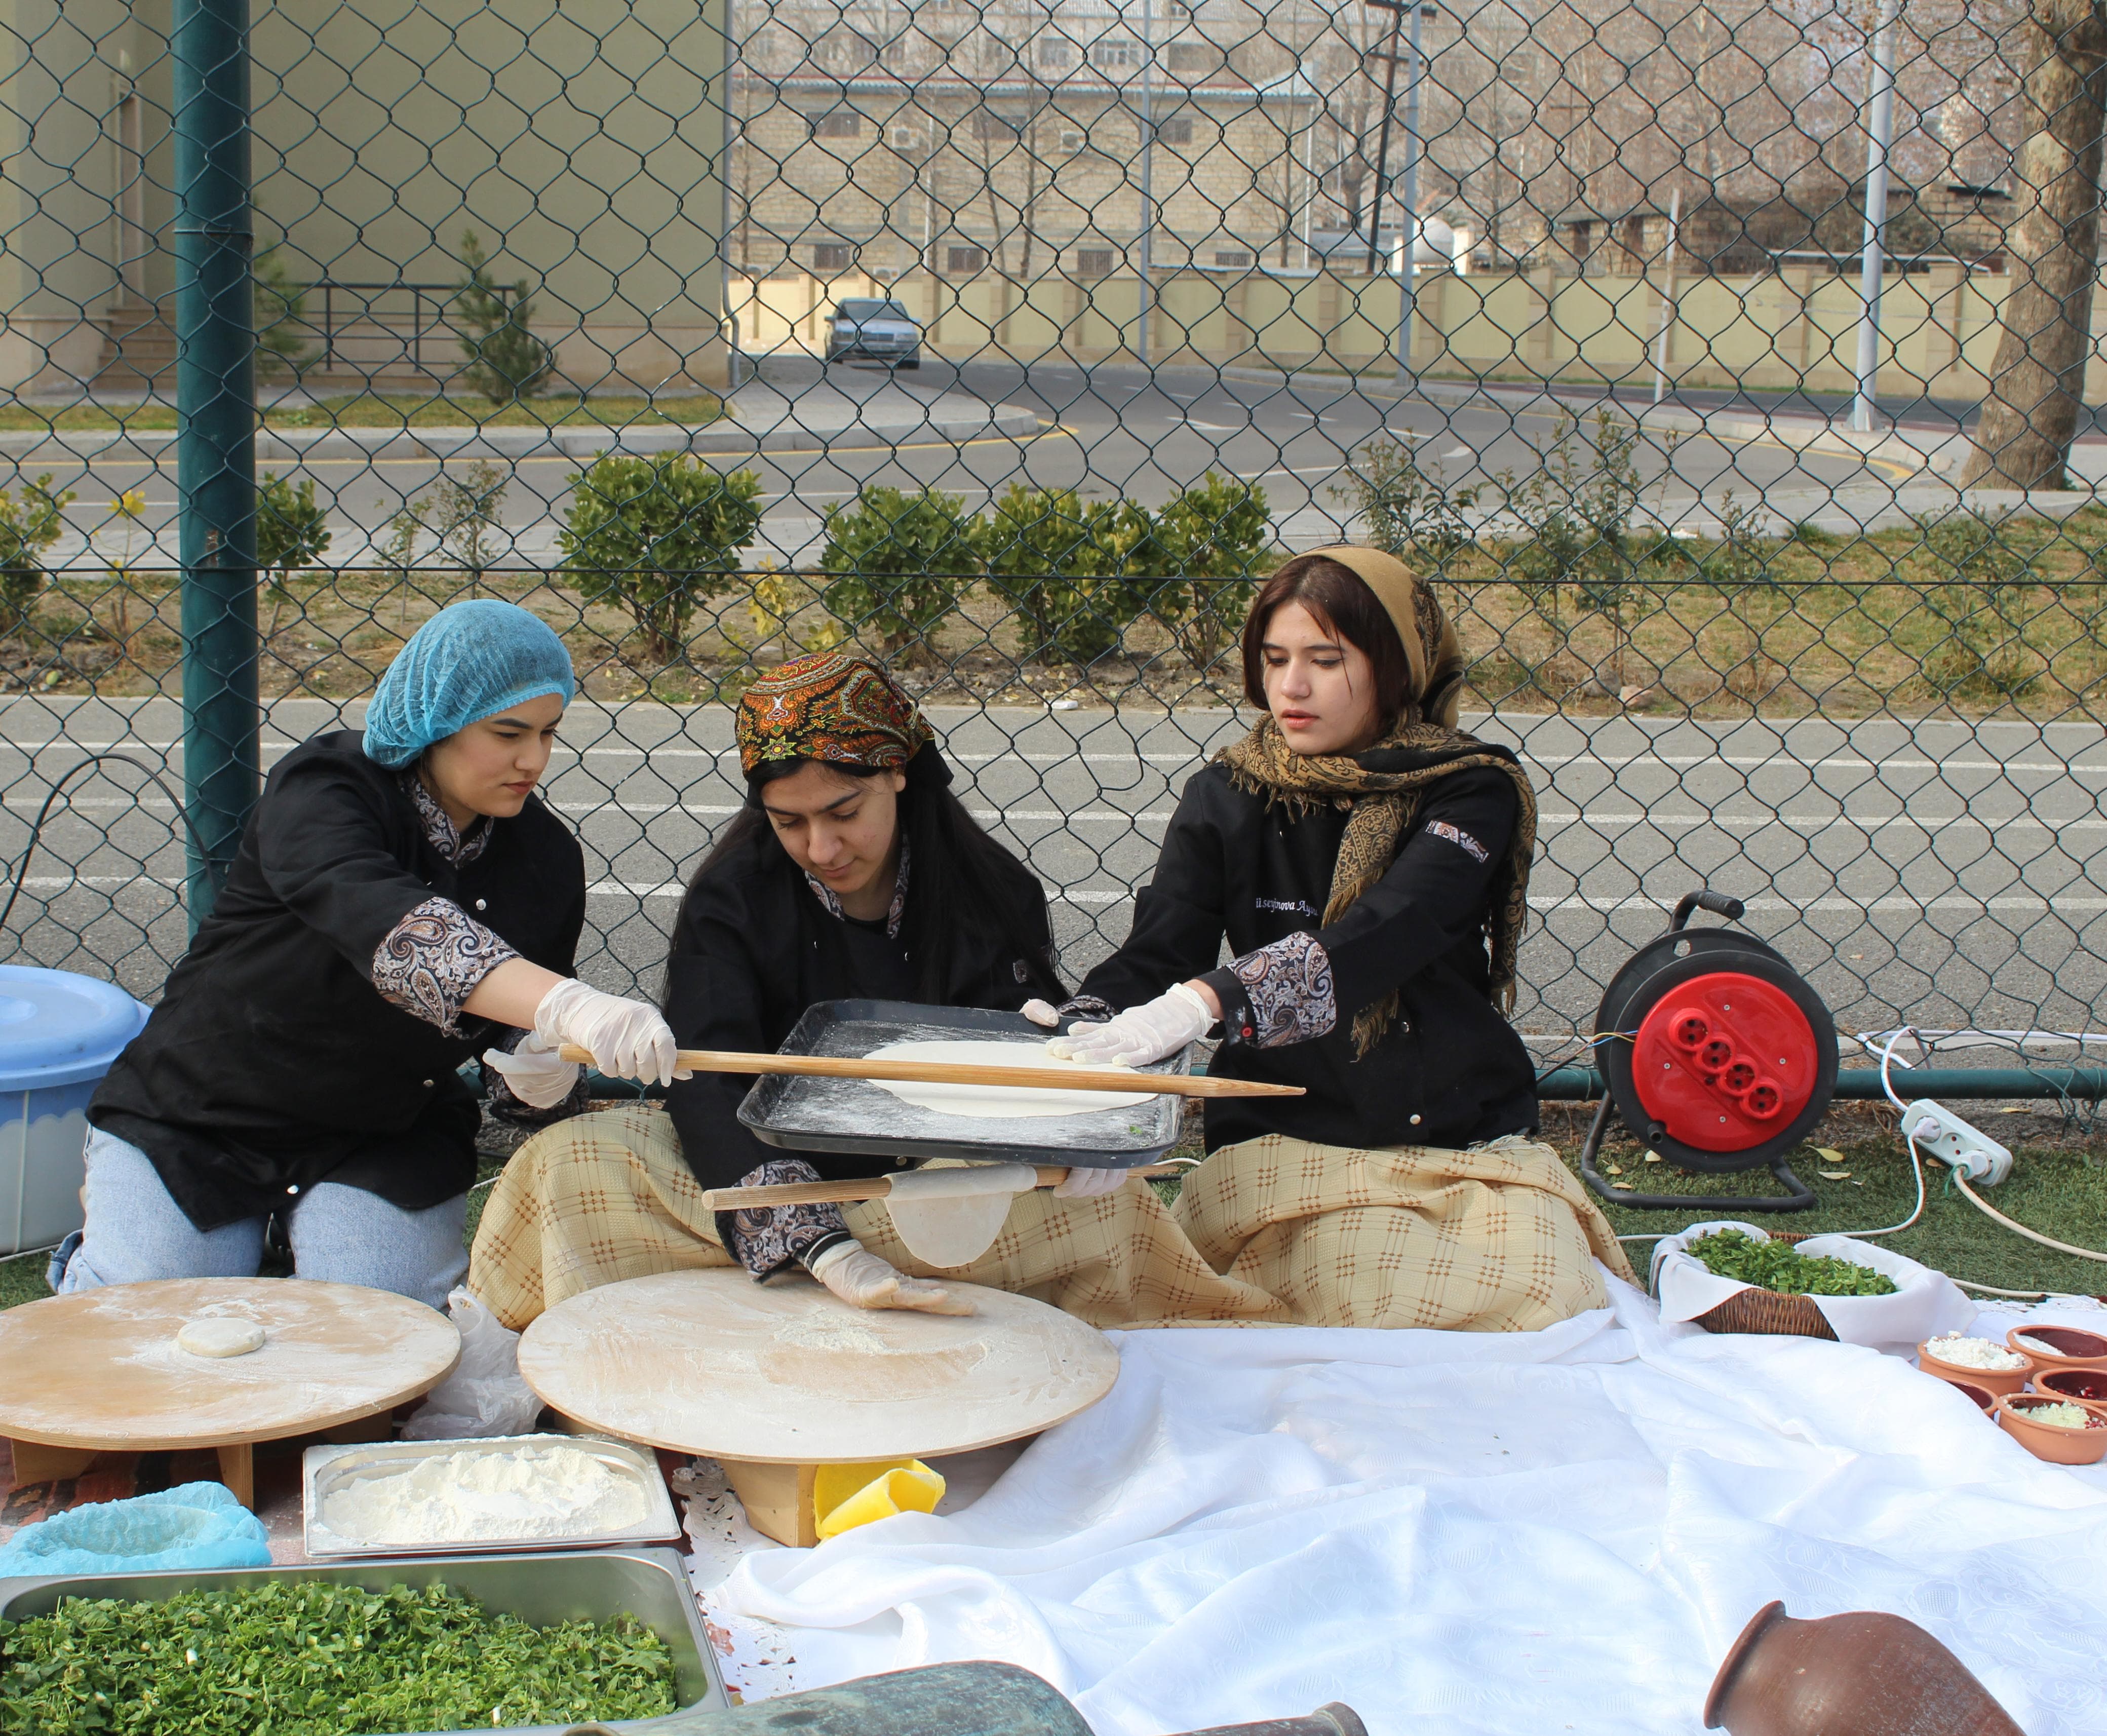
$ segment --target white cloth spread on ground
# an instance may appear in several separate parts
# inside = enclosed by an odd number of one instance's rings
[[[2107,1474],[2046,1466],[1984,1420],[1970,1401],[1898,1358],[1849,1345],[1663,1326],[1650,1299],[1611,1280],[1615,1306],[1536,1334],[1196,1327],[1120,1333],[1121,1379],[1102,1404],[1043,1437],[966,1511],[883,1520],[807,1551],[751,1548],[721,1585],[699,1560],[697,1578],[748,1698],[932,1662],[996,1657],[1035,1670],[1073,1698],[1100,1736],[1142,1736],[1305,1711],[1334,1698],[1356,1707],[1375,1736],[1590,1736],[1695,1734],[1713,1671],[1747,1618],[1773,1597],[1797,1617],[1878,1608],[1918,1621],[1956,1650],[2033,1736],[2081,1736],[2107,1727]],[[1993,1338],[2019,1316],[1985,1316]]]

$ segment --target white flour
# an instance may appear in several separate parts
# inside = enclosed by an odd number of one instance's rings
[[[609,1470],[598,1458],[575,1446],[537,1443],[504,1450],[466,1450],[425,1458],[402,1469],[361,1477],[323,1498],[321,1517],[328,1529],[347,1541],[383,1546],[525,1539],[587,1537],[627,1530],[642,1522],[649,1512],[645,1491],[636,1479]]]

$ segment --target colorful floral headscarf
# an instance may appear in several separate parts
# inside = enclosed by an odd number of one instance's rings
[[[749,778],[763,762],[798,758],[866,769],[903,768],[934,735],[914,702],[877,664],[852,654],[830,651],[794,659],[761,677],[746,690],[739,702],[735,730],[743,773]]]

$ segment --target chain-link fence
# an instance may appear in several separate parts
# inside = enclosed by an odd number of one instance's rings
[[[923,694],[980,814],[1046,881],[1071,977],[1119,940],[1184,776],[1245,726],[1234,637],[1254,584],[1285,552],[1351,535],[1386,543],[1437,575],[1473,662],[1468,726],[1521,750],[1544,810],[1520,1022],[1556,1060],[1630,948],[1698,881],[1733,893],[1835,1007],[1842,1028],[2028,1032],[2037,1059],[2078,1055],[2103,991],[2107,539],[2084,377],[2093,363],[2101,23],[2051,6],[1513,0],[1322,8],[1302,0],[643,0],[591,9],[537,0],[290,0],[244,15],[227,0],[19,0],[3,36],[0,440],[0,836],[19,870],[0,951],[155,990],[236,836],[258,763],[346,721],[417,623],[460,596],[515,598],[564,634],[584,682],[548,792],[584,839],[593,880],[585,974],[610,987],[653,983],[681,881],[739,800],[726,705],[754,672],[802,649],[861,642]]]

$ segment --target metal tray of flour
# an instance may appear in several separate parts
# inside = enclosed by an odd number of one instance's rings
[[[869,1081],[766,1074],[757,1080],[740,1105],[738,1118],[764,1143],[794,1150],[864,1155],[899,1162],[937,1158],[1126,1169],[1154,1162],[1179,1141],[1184,1099],[1163,1095],[1139,1105],[1067,1116],[1003,1121],[961,1116],[910,1104]],[[870,1000],[848,1000],[810,1006],[779,1049],[782,1054],[863,1058],[878,1047],[897,1041],[964,1038],[1016,1041],[1022,1065],[1041,1058],[1048,1032],[1020,1014]],[[1183,1073],[1188,1071],[1190,1051],[1141,1071]]]

